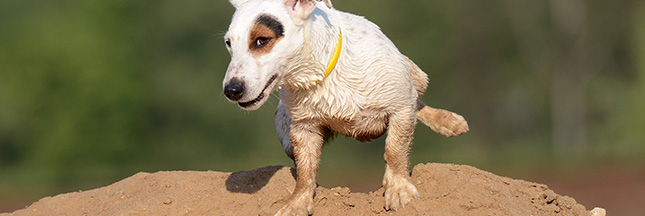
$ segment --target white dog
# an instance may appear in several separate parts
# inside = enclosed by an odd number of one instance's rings
[[[333,9],[330,0],[229,0],[236,10],[224,39],[231,58],[224,81],[224,93],[229,100],[248,110],[258,109],[273,91],[279,89],[280,101],[276,113],[276,130],[285,151],[296,163],[297,181],[294,192],[276,215],[305,215],[313,213],[313,197],[316,184],[315,179],[323,143],[336,133],[366,141],[379,137],[387,131],[385,158],[386,164],[383,182],[386,209],[397,210],[419,195],[409,175],[408,151],[411,144],[417,118],[443,136],[455,136],[468,131],[467,123],[461,116],[451,112],[427,106],[417,99],[425,92],[428,83],[427,75],[397,49],[375,24],[361,17]]]

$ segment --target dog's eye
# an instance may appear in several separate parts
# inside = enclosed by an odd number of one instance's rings
[[[270,42],[271,38],[265,37],[260,37],[256,38],[255,42],[255,46],[259,48],[266,46],[269,42]]]

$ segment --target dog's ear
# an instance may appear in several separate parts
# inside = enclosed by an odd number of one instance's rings
[[[249,0],[229,0],[230,3],[236,8],[237,8],[242,4],[248,1]]]
[[[331,2],[331,0],[318,0],[316,1],[321,1],[325,3],[327,7],[331,9],[333,6]]]
[[[295,23],[299,25],[305,19],[315,10],[316,6],[316,4],[314,0],[284,0],[284,5],[287,11]]]
[[[289,14],[295,23],[299,25],[304,20],[316,9],[316,1],[323,1],[329,8],[333,8],[330,0],[284,0],[284,4]]]

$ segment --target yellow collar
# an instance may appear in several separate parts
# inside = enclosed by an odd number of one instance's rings
[[[342,32],[340,28],[339,30],[339,36],[338,43],[335,49],[334,53],[330,62],[327,66],[323,80],[328,76],[335,67],[339,59],[342,46]]]

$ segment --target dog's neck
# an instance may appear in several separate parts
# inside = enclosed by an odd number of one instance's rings
[[[287,58],[287,64],[282,81],[281,86],[296,91],[307,90],[323,81],[336,67],[337,62],[340,57],[343,47],[341,30],[339,26],[331,24],[334,19],[332,16],[333,10],[316,10],[305,22],[302,28],[302,32],[304,39],[304,45],[295,53]]]

